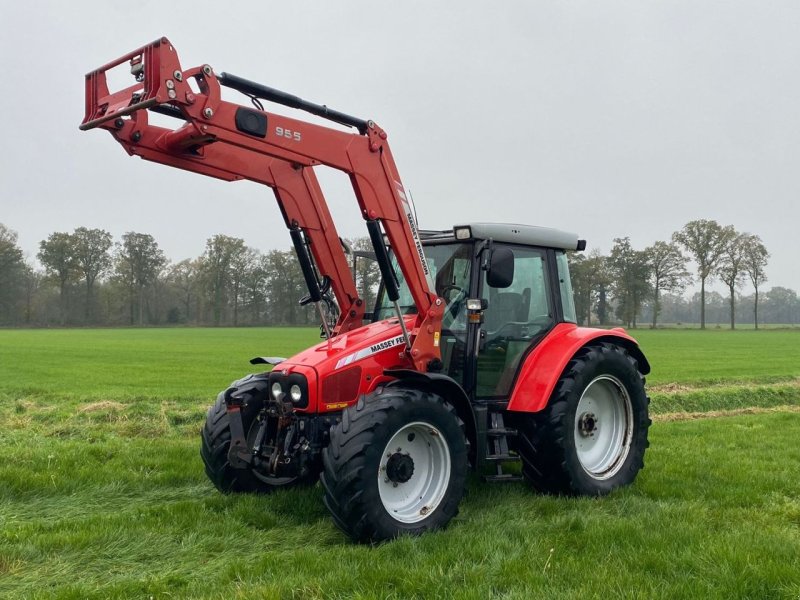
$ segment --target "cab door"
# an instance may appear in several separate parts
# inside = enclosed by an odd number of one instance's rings
[[[508,246],[513,250],[514,271],[512,283],[507,288],[494,288],[489,285],[485,273],[482,277],[481,297],[489,301],[479,335],[477,359],[475,396],[479,399],[499,398],[508,396],[520,361],[527,349],[537,342],[553,327],[555,320],[548,255],[548,249],[520,246]]]

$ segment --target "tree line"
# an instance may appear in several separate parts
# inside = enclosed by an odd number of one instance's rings
[[[105,230],[80,227],[71,232],[54,232],[39,243],[38,266],[24,257],[15,232],[0,223],[0,326],[102,326],[178,324],[197,325],[310,325],[319,322],[314,308],[296,302],[308,292],[294,251],[274,250],[264,253],[247,246],[242,239],[219,234],[209,238],[201,256],[171,263],[151,234],[127,232],[117,241]],[[633,248],[629,238],[616,238],[608,256],[596,250],[586,253],[569,253],[578,321],[584,324],[622,324],[633,328],[645,320],[654,328],[660,321],[675,323],[720,322],[725,318],[733,328],[736,322],[800,323],[800,301],[795,291],[777,286],[763,293],[769,254],[760,238],[708,220],[689,222],[668,241],[658,241],[643,250]],[[355,278],[360,293],[369,308],[373,303],[380,274],[374,262],[362,259],[356,263]],[[722,281],[728,291],[727,297],[706,290],[706,284],[715,279]],[[353,250],[372,250],[367,237],[351,241]],[[692,281],[699,283],[700,291],[687,299],[683,294]],[[744,296],[745,285],[754,292]],[[690,271],[690,261],[695,267],[694,276]]]
[[[702,329],[706,327],[708,302],[706,285],[717,278],[728,290],[726,317],[732,329],[738,320],[759,325],[759,311],[763,302],[768,322],[797,323],[800,319],[800,303],[795,292],[784,288],[772,288],[763,299],[760,294],[767,279],[766,269],[770,255],[759,235],[739,232],[731,225],[723,226],[713,220],[693,220],[672,235],[670,241],[658,241],[643,250],[634,249],[628,237],[616,238],[608,256],[596,250],[583,254],[571,254],[570,260],[577,315],[581,323],[590,324],[594,321],[600,324],[620,322],[629,327],[636,327],[640,319],[646,316],[651,327],[656,327],[665,308],[669,308],[667,322],[699,322]],[[692,282],[699,283],[700,291],[688,301],[681,295]],[[719,293],[713,292],[715,319],[719,323]],[[737,310],[737,303],[745,305],[753,312],[746,316]],[[747,284],[753,291],[752,296],[743,296],[741,292]],[[689,271],[690,261],[695,265],[695,274]]]
[[[104,326],[181,324],[198,325],[312,325],[319,321],[313,306],[300,306],[298,300],[308,292],[294,251],[274,250],[264,253],[247,246],[242,239],[219,234],[208,239],[203,253],[196,258],[170,262],[152,235],[127,231],[118,242],[105,230],[80,227],[71,232],[55,232],[40,242],[37,258],[41,268],[25,260],[15,232],[0,223],[0,326],[66,326],[83,325]],[[374,302],[374,292],[379,276],[375,265],[361,259],[356,265],[356,278],[366,302]],[[366,239],[352,241],[355,249],[365,249]]]

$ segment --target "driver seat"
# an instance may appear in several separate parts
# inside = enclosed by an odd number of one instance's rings
[[[498,293],[490,300],[490,304],[485,314],[485,328],[490,331],[496,331],[506,323],[519,320],[519,316],[524,306],[524,302],[522,294],[513,292],[505,292],[503,293]]]

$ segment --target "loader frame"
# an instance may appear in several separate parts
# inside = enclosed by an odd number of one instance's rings
[[[443,308],[441,300],[431,291],[430,278],[412,205],[400,178],[384,130],[371,120],[359,119],[227,73],[216,74],[209,64],[183,70],[174,47],[165,36],[86,74],[86,111],[80,130],[107,129],[130,155],[227,181],[247,179],[272,188],[286,224],[290,231],[314,302],[320,301],[314,278],[330,283],[341,311],[331,337],[361,327],[366,307],[359,297],[326,202],[312,168],[323,164],[348,174],[373,243],[383,246],[381,233],[385,233],[416,304],[418,317],[405,336],[409,367],[424,371],[440,357],[438,338]],[[261,98],[305,111],[359,130],[351,133],[228,102],[221,99],[221,86],[236,89],[255,99]],[[107,72],[128,63],[138,82],[117,92],[108,89]],[[149,123],[148,110],[173,116],[185,122],[174,130]],[[302,265],[309,249],[313,256],[315,273],[310,272],[311,265]],[[381,264],[384,280],[394,277],[386,264]],[[378,261],[386,253],[377,247]]]

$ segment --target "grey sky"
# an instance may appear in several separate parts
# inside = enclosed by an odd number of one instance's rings
[[[709,218],[761,236],[771,253],[768,284],[800,289],[800,271],[794,258],[800,211],[800,82],[800,2],[642,2],[397,2],[390,5],[374,2],[156,2],[143,0],[123,3],[4,3],[0,45],[4,61],[1,103],[5,143],[0,148],[0,221],[19,232],[21,247],[32,257],[47,234],[82,226],[107,228],[117,237],[129,230],[151,233],[174,261],[201,254],[207,238],[218,232],[244,238],[247,244],[264,250],[289,247],[289,240],[270,190],[248,183],[224,183],[131,158],[103,131],[81,133],[84,73],[162,35],[171,38],[185,68],[204,63],[380,123],[387,131],[404,183],[413,193],[422,227],[441,228],[472,219],[518,222],[572,229],[606,252],[614,237],[629,236],[638,248],[666,238],[690,219]],[[319,172],[342,236],[366,234],[345,176]]]

